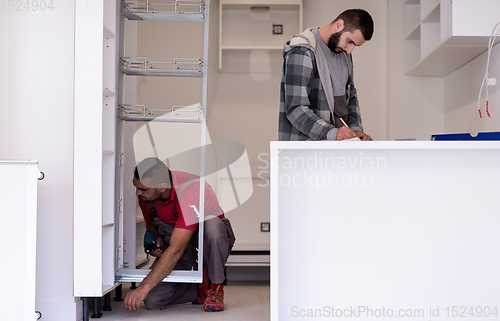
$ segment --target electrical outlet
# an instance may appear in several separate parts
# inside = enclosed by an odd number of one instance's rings
[[[497,79],[495,78],[488,78],[487,85],[490,86],[495,86],[497,81]]]
[[[261,232],[270,232],[270,223],[268,222],[261,222]]]
[[[283,25],[281,24],[273,24],[273,35],[282,35],[283,33]]]

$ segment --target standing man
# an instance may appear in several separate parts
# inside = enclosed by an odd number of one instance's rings
[[[351,53],[356,46],[360,46],[366,41],[371,39],[373,32],[373,20],[369,13],[361,9],[351,9],[343,12],[332,22],[318,28],[311,28],[292,38],[284,47],[284,58],[281,85],[281,95],[279,121],[279,140],[301,141],[306,140],[342,140],[358,137],[363,140],[373,140],[370,136],[364,133],[360,113],[356,90],[353,81],[353,65]],[[344,125],[343,120],[348,126]]]
[[[203,263],[203,280],[202,284],[162,282],[173,270],[190,270],[197,268],[197,240],[200,185],[198,176],[187,173],[169,170],[167,166],[156,157],[149,157],[140,162],[135,169],[133,183],[136,188],[136,194],[148,229],[154,232],[157,249],[149,254],[157,257],[150,272],[137,289],[128,293],[124,301],[125,307],[131,311],[138,310],[143,299],[147,309],[157,310],[168,305],[190,302],[203,305],[206,312],[222,311],[224,307],[225,264],[235,240],[230,223],[224,216],[214,191],[205,183],[205,207]]]

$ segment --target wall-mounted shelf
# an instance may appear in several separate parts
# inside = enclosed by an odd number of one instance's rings
[[[203,1],[189,0],[180,0],[172,1],[172,3],[155,3],[147,0],[145,1],[122,1],[122,14],[130,20],[162,21],[205,21],[205,5]]]
[[[302,31],[302,0],[220,0],[220,10],[221,18],[219,22],[219,69],[223,71],[223,60],[232,61],[227,65],[248,65],[250,60],[257,58],[249,56],[256,50],[266,50],[270,54],[281,55],[284,43]],[[270,58],[258,57],[258,59],[263,59],[262,64],[269,63]],[[276,33],[273,25],[280,25],[281,33]],[[248,71],[252,71],[250,66]]]
[[[276,46],[224,46],[220,48],[223,50],[221,51],[243,51],[260,50],[277,51],[281,52],[283,50],[283,46],[280,47]]]
[[[185,58],[176,58],[170,62],[150,62],[144,57],[121,57],[122,72],[127,75],[134,76],[149,76],[172,77],[203,77],[203,62],[201,59]]]
[[[406,34],[406,71],[408,75],[419,76],[446,76],[487,50],[489,36],[494,26],[500,19],[497,13],[500,9],[500,2],[487,0],[467,1],[427,0],[408,0],[405,4]]]

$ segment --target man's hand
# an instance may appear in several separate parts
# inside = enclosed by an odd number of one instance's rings
[[[138,288],[128,293],[124,301],[125,307],[129,310],[134,311],[140,309],[140,304],[147,296],[150,291],[166,277],[170,274],[179,259],[182,255],[194,232],[189,230],[174,228],[170,240],[170,246],[161,255],[156,264],[149,274],[144,279]],[[159,243],[163,244],[163,239]]]
[[[353,138],[358,137],[354,131],[349,128],[345,126],[339,128],[337,132],[336,140],[339,141]]]
[[[149,291],[143,287],[139,286],[137,289],[133,290],[127,294],[124,300],[124,302],[125,308],[131,311],[135,311],[140,309],[140,305],[142,301],[146,298]]]
[[[357,131],[354,131],[358,138],[359,137],[361,140],[366,141],[373,141],[372,137],[359,130],[355,130]]]
[[[156,245],[157,249],[149,253],[152,256],[156,257],[160,257],[163,251],[163,238],[159,237],[158,236],[155,240]]]

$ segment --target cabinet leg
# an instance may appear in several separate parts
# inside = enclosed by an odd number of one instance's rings
[[[90,298],[86,297],[82,297],[81,299],[82,301],[83,311],[83,321],[89,321],[89,302]]]
[[[104,306],[103,307],[103,311],[112,311],[112,308],[110,302],[110,295],[111,295],[109,291],[105,296]]]
[[[115,296],[114,300],[117,301],[123,301],[122,294],[122,284],[120,284],[117,288],[116,286],[115,292]]]
[[[136,282],[131,282],[131,286],[130,289],[137,289]]]
[[[102,316],[101,309],[101,297],[94,297],[93,299],[94,301],[92,318],[99,318]]]

